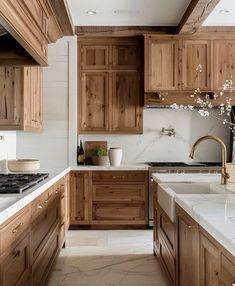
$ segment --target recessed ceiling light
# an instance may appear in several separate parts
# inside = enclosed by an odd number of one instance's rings
[[[229,10],[223,10],[225,9],[221,10],[218,12],[221,14],[226,14],[230,12]]]
[[[94,15],[98,12],[95,11],[89,10],[85,12],[90,15]]]

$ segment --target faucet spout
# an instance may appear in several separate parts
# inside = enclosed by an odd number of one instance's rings
[[[221,147],[221,156],[222,160],[221,175],[221,184],[223,185],[227,184],[229,177],[230,177],[228,173],[227,172],[226,167],[227,151],[226,146],[222,140],[219,137],[208,135],[200,138],[193,144],[189,157],[193,159],[195,151],[197,147],[202,141],[207,140],[213,140],[219,143]]]

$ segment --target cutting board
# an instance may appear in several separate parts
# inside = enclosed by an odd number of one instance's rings
[[[85,148],[84,146],[85,150],[85,158],[91,158],[93,155],[94,150],[100,147],[101,148],[103,148],[107,150],[108,146],[107,141],[85,141]]]

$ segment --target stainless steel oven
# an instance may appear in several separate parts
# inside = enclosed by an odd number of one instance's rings
[[[216,173],[220,172],[221,164],[221,163],[214,162],[196,163],[170,162],[150,162],[152,163],[148,163],[150,167],[149,168],[149,227],[153,226],[153,183],[152,174],[155,173]]]

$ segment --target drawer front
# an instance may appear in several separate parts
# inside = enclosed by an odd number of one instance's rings
[[[32,249],[34,260],[36,256],[37,257],[39,252],[46,242],[48,233],[52,230],[59,221],[59,198],[56,198],[52,204],[44,211],[42,213],[34,222],[34,224],[32,230]]]
[[[175,249],[175,228],[173,223],[160,211],[159,210],[158,223],[158,228],[161,233],[169,245],[172,251],[173,253]]]
[[[145,201],[145,186],[143,185],[94,185],[93,188],[93,201],[122,201],[120,202],[129,201]]]
[[[117,172],[111,172],[107,171],[103,172],[95,172],[95,170],[92,174],[92,179],[93,183],[98,184],[102,184],[105,182],[120,183],[124,183],[126,182],[135,184],[138,182],[145,182],[147,174],[146,172],[132,172],[134,171],[124,172],[119,171]]]
[[[20,241],[14,249],[10,251],[3,255],[1,259],[0,268],[0,285],[4,286],[27,285],[26,282],[30,277],[30,242],[29,235],[27,235]]]
[[[54,260],[59,250],[59,232],[57,227],[55,230],[49,238],[46,245],[45,246],[41,252],[40,255],[37,259],[33,265],[32,270],[32,272],[33,286],[39,286],[44,285],[45,282]]]
[[[1,253],[2,253],[23,233],[25,232],[30,225],[31,216],[30,207],[28,206],[21,211],[16,217],[5,226],[1,229],[0,233],[1,249]]]
[[[164,240],[160,234],[159,236],[159,254],[164,267],[166,269],[172,283],[172,285],[174,280],[175,282],[175,263],[174,258],[171,253],[167,247],[167,246],[164,241]]]
[[[145,208],[143,204],[110,204],[100,203],[98,204],[94,204],[93,207],[93,211],[92,216],[94,221],[103,221],[118,222],[122,223],[128,221],[134,224],[135,222],[138,223],[145,223]]]

